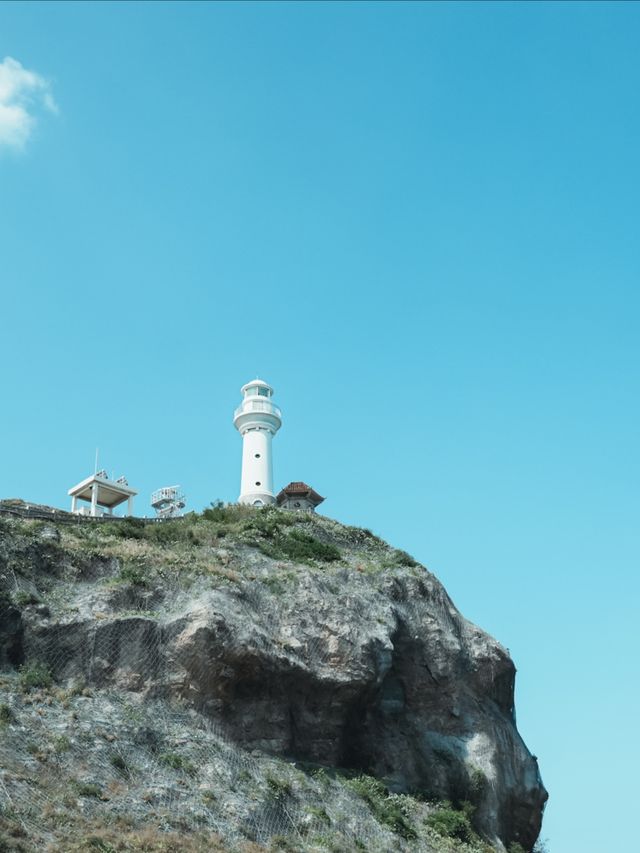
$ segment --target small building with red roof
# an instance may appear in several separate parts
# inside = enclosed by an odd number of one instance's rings
[[[316,491],[304,482],[299,481],[290,483],[277,494],[276,501],[278,506],[284,509],[314,511],[317,506],[324,501],[323,497],[319,495]]]

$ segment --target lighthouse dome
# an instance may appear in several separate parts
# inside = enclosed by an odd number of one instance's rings
[[[257,378],[242,386],[241,393],[245,396],[254,396],[271,397],[273,394],[273,388],[266,382]]]

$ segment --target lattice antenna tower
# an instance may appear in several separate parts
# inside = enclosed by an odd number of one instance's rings
[[[156,512],[157,518],[172,518],[181,517],[186,504],[186,500],[180,486],[163,487],[153,492],[151,498],[151,505]]]

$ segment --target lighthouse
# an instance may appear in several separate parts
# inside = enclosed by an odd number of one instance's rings
[[[275,503],[276,499],[273,490],[272,440],[282,423],[280,409],[272,403],[273,388],[267,383],[257,378],[242,387],[243,402],[234,412],[234,425],[243,438],[243,446],[241,488],[239,503],[252,505],[257,507]]]

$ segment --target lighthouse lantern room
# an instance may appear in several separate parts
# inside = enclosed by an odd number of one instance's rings
[[[256,506],[263,506],[277,502],[273,490],[272,439],[281,426],[282,421],[280,409],[272,402],[273,387],[258,378],[242,386],[243,401],[234,414],[234,425],[243,438],[243,447],[240,503]]]

